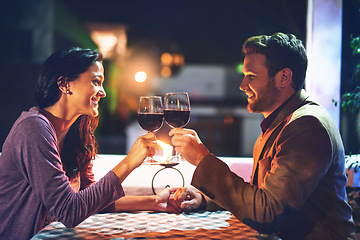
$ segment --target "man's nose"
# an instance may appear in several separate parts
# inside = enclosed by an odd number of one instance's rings
[[[239,88],[241,91],[245,91],[248,85],[245,77],[244,77],[239,87]]]

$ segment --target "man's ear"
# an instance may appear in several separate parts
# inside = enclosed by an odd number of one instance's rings
[[[285,68],[281,70],[276,74],[278,79],[277,84],[278,82],[278,87],[282,89],[287,87],[291,85],[292,83],[292,74],[293,76],[292,70],[288,68]]]

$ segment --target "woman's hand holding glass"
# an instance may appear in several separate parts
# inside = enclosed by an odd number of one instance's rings
[[[163,99],[159,96],[141,96],[139,100],[138,113],[138,122],[141,128],[149,132],[153,133],[159,129],[160,129],[163,124],[164,110],[162,100]],[[154,157],[150,156],[146,158],[145,163],[151,164],[149,163],[157,162],[152,158]]]
[[[135,142],[131,148],[127,156],[130,158],[132,163],[134,164],[135,168],[141,165],[144,160],[145,159],[150,156],[151,157],[155,154],[155,150],[157,147],[156,137],[155,134],[151,132],[147,134],[139,137]]]
[[[121,182],[136,168],[141,165],[144,160],[148,156],[152,156],[155,154],[155,150],[157,146],[156,138],[154,133],[149,133],[139,137],[135,142],[131,148],[127,156],[117,165],[113,168],[113,172],[118,176]]]

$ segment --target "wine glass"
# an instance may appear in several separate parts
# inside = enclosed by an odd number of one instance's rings
[[[164,116],[165,120],[170,127],[175,128],[179,128],[183,127],[189,122],[190,118],[190,102],[189,98],[188,93],[184,92],[179,92],[181,93],[167,93],[165,94],[164,105]],[[176,152],[174,159],[176,161],[182,160],[180,154]]]
[[[138,122],[141,128],[148,132],[154,132],[161,128],[163,124],[164,110],[162,100],[163,99],[159,96],[141,96],[139,100],[138,112],[137,117]],[[153,158],[149,156],[145,159],[144,164],[150,164],[156,162]]]

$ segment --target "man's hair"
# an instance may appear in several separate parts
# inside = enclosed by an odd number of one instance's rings
[[[257,53],[265,55],[266,59],[266,63],[269,77],[273,77],[281,70],[285,68],[291,69],[293,73],[293,88],[297,91],[301,90],[304,86],[305,79],[307,66],[307,56],[305,48],[301,40],[297,39],[293,34],[276,33],[270,36],[264,35],[250,37],[250,38],[246,40],[243,46],[243,52],[246,56],[246,54]]]

